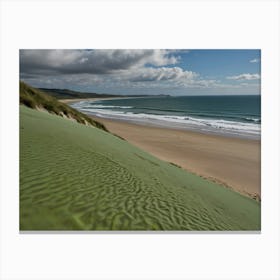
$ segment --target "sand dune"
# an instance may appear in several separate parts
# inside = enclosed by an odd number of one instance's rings
[[[246,197],[189,173],[182,169],[160,160],[121,139],[99,129],[86,126],[50,114],[29,109],[21,105],[20,112],[20,230],[27,230],[260,230],[260,204],[254,200]]]

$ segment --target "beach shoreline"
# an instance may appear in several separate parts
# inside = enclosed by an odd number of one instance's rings
[[[115,97],[113,98],[92,98],[88,104],[78,101],[87,101],[90,99],[65,100],[74,108],[86,114],[91,114],[100,118],[116,120],[121,122],[125,122],[162,128],[199,132],[199,133],[222,136],[226,137],[257,140],[261,140],[260,127],[260,120],[254,116],[248,117],[246,112],[242,115],[236,118],[235,114],[227,116],[226,114],[218,112],[215,118],[203,118],[204,115],[213,115],[212,111],[205,113],[205,109],[202,108],[202,113],[197,114],[197,108],[195,112],[196,116],[191,113],[187,113],[182,115],[180,109],[178,114],[172,114],[173,108],[170,113],[166,107],[161,114],[161,110],[157,111],[157,104],[154,104],[152,99],[152,105],[149,105],[149,101],[139,106],[139,101],[135,107],[133,102],[126,101],[114,102],[114,100],[121,99],[135,99],[135,97]],[[137,97],[146,99],[148,97]],[[249,120],[249,122],[244,122],[244,120]],[[152,111],[149,111],[150,106]]]
[[[172,163],[179,166],[187,171],[231,189],[235,191],[259,201],[261,200],[261,166],[260,159],[261,143],[260,139],[254,138],[249,138],[226,134],[175,127],[172,128],[143,122],[139,123],[123,119],[116,119],[100,117],[89,113],[85,113],[89,116],[105,125],[110,132],[119,136],[127,141],[162,160]],[[117,99],[126,97],[115,97],[111,98],[70,99],[59,100],[70,105],[80,101],[97,101]]]
[[[128,122],[121,120],[101,118],[91,114],[87,114],[91,117],[103,123],[109,131],[121,137],[132,144],[146,151],[160,159],[174,164],[179,166],[187,171],[231,189],[235,191],[259,201],[261,200],[261,185],[260,154],[261,144],[260,140],[238,138],[194,131],[175,128],[158,127]]]

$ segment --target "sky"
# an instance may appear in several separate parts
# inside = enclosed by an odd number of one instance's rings
[[[193,95],[243,95],[260,94],[260,72],[261,54],[260,50],[177,50],[155,49],[136,49],[132,50],[120,49],[47,49],[21,49],[20,54],[20,79],[34,87],[69,89],[84,92],[133,95],[134,94],[146,94]]]

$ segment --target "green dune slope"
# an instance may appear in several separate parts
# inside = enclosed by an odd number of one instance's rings
[[[189,173],[171,164],[162,161],[118,138],[102,130],[77,123],[45,112],[41,112],[20,106],[20,230],[27,230],[260,230],[260,204],[254,200],[246,197]]]
[[[78,122],[78,123],[85,124],[99,128],[107,131],[105,126],[99,122],[94,120],[85,114],[84,114],[65,104],[60,102],[55,98],[39,90],[28,85],[21,81],[20,82],[20,104],[23,104],[28,107],[34,109],[42,109],[56,115],[64,117],[69,118]]]

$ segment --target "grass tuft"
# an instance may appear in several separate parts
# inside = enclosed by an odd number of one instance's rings
[[[73,119],[81,124],[86,124],[91,126],[96,127],[105,131],[108,131],[106,127],[101,123],[74,109],[70,107],[66,104],[60,102],[55,98],[39,90],[32,87],[21,81],[20,82],[20,103],[30,108],[35,109],[44,109],[50,113],[57,115],[62,116]]]

